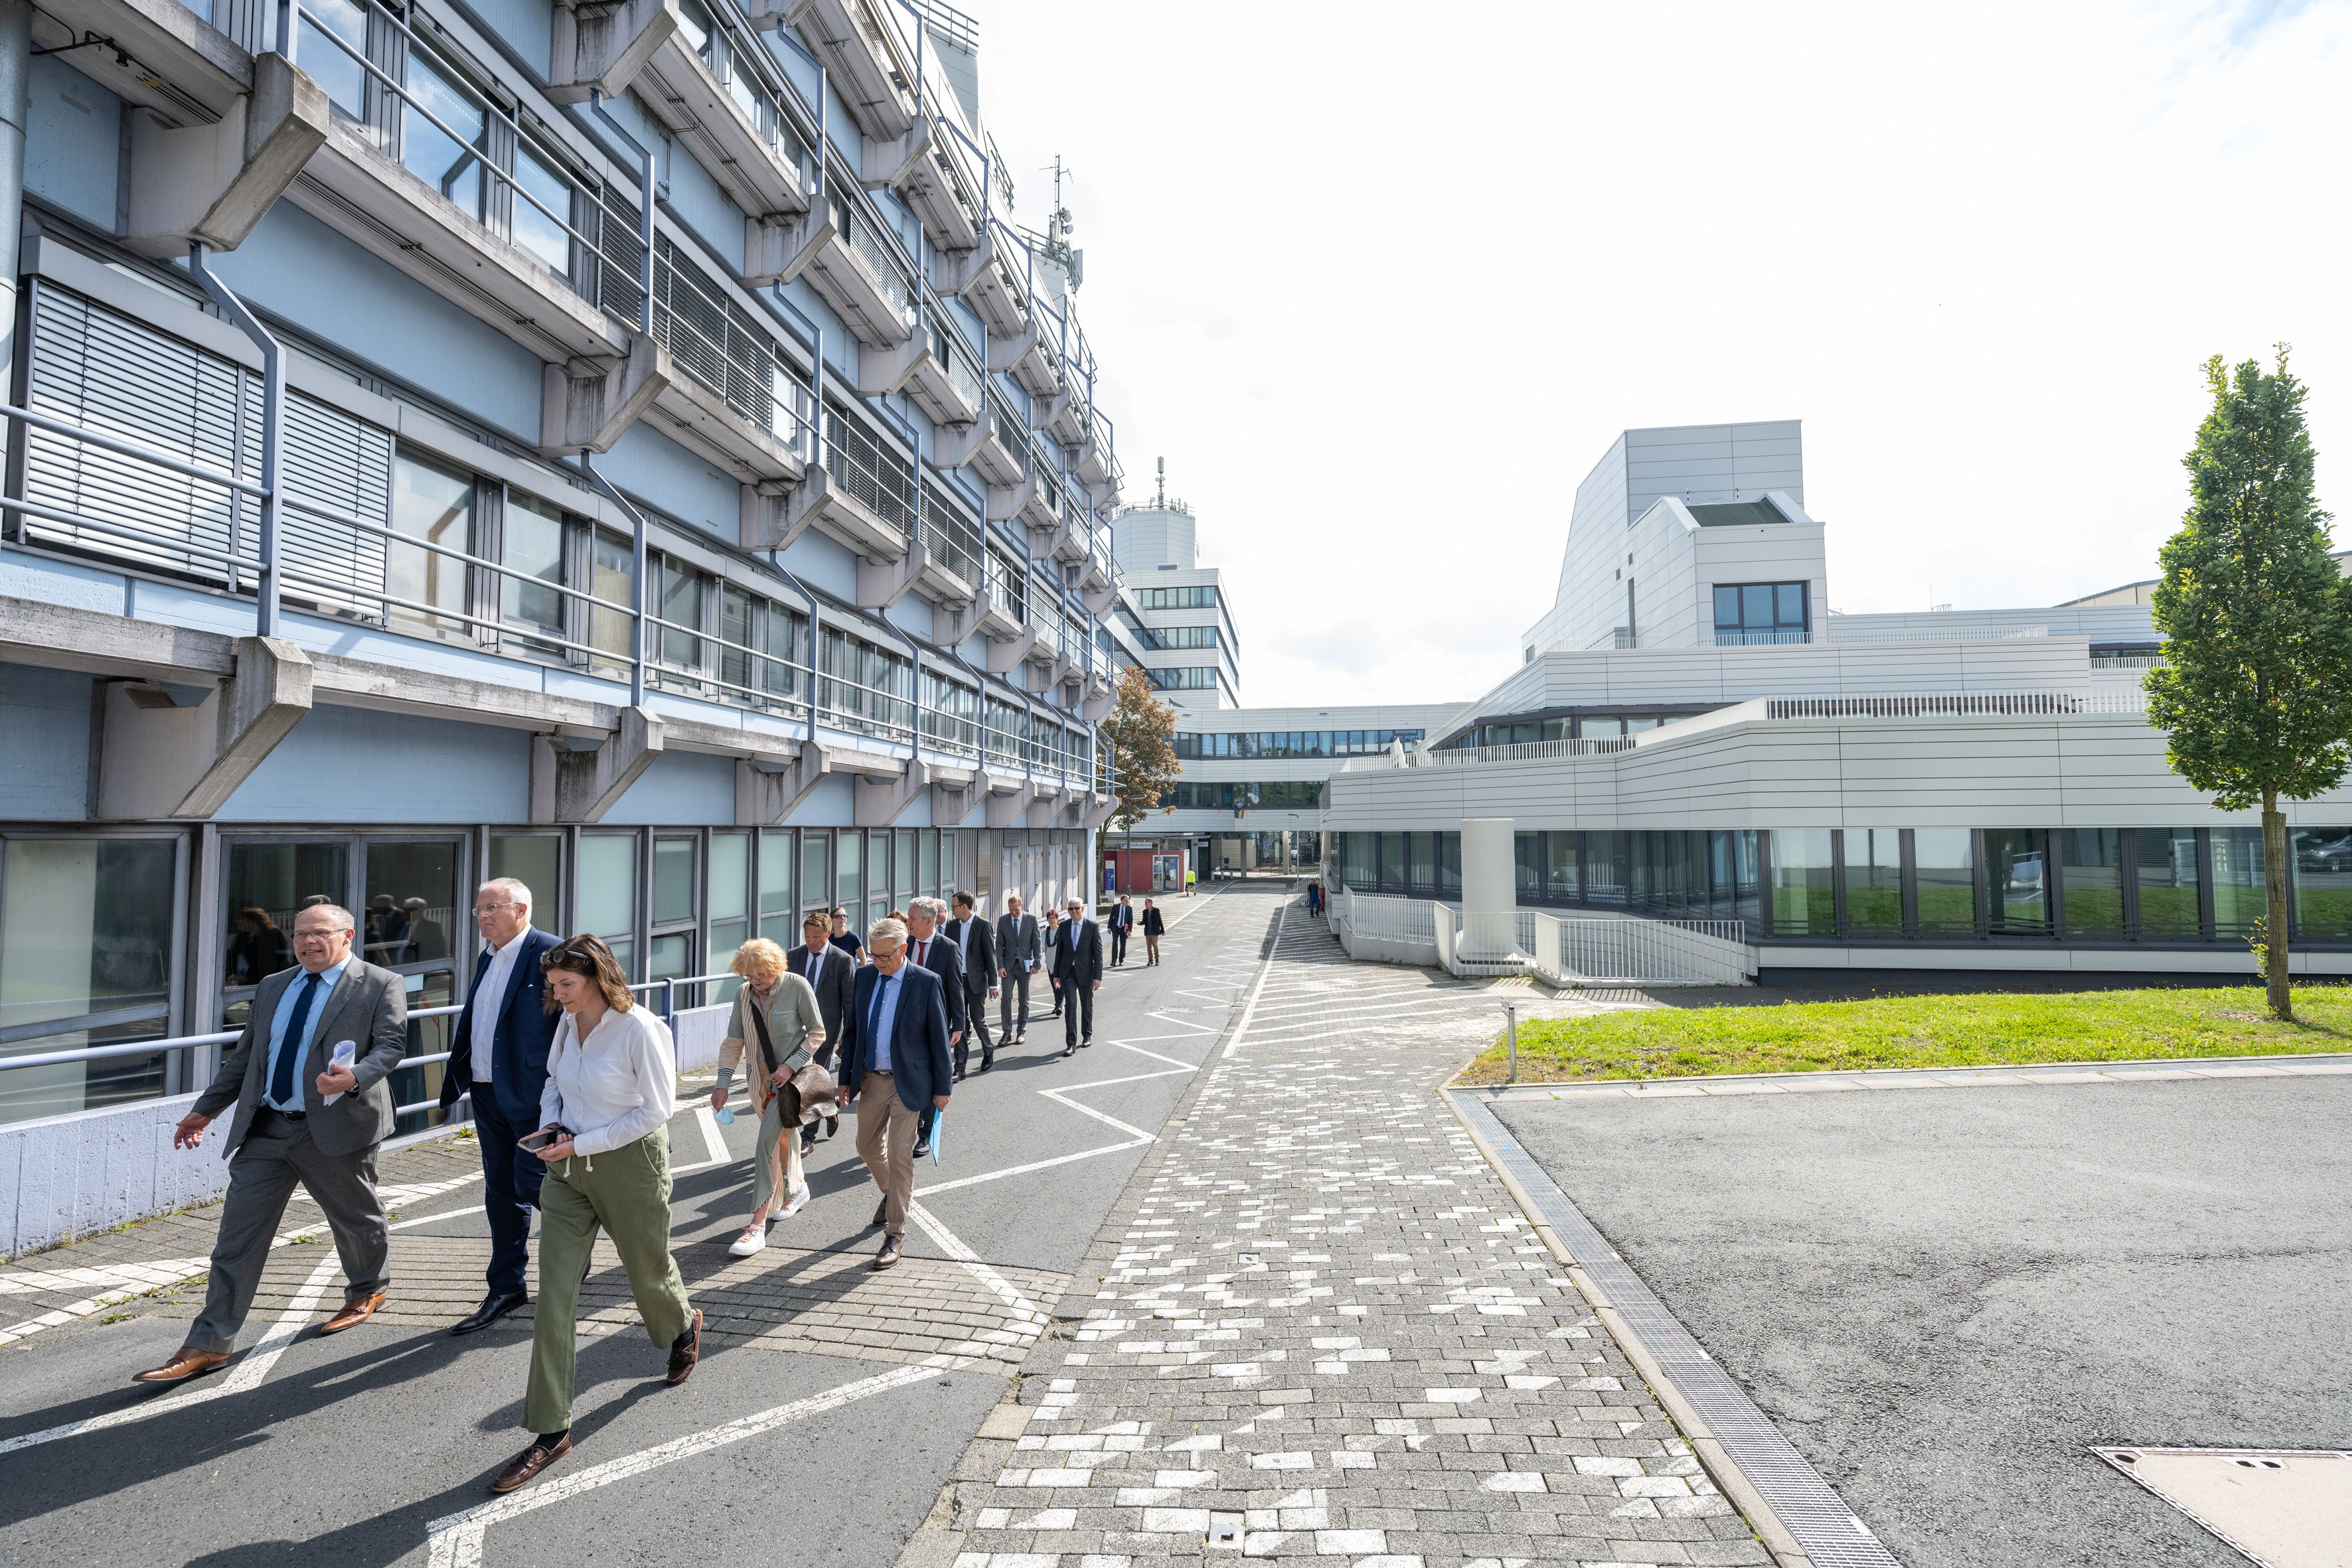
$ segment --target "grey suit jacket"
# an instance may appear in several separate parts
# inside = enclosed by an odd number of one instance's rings
[[[996,960],[999,966],[1010,973],[1021,973],[1025,964],[1035,963],[1043,958],[1040,926],[1035,916],[1025,911],[1018,917],[1007,913],[999,917],[997,923]]]
[[[367,963],[354,955],[336,986],[320,1004],[308,1058],[297,1074],[312,1139],[324,1153],[354,1153],[380,1142],[394,1131],[395,1101],[385,1079],[407,1053],[408,1039],[404,979],[396,973]],[[298,967],[269,974],[257,986],[247,1024],[238,1040],[225,1054],[214,1080],[194,1103],[195,1112],[215,1118],[234,1103],[235,1115],[222,1152],[226,1159],[244,1142],[266,1090],[272,1023],[286,988],[304,973]],[[357,1089],[327,1105],[314,1080],[327,1068],[336,1042],[355,1041]]]

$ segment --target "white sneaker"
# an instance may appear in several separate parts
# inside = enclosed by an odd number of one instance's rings
[[[750,1257],[764,1249],[767,1246],[765,1225],[753,1225],[744,1229],[728,1249],[730,1256],[737,1258]]]
[[[778,1217],[787,1217],[796,1214],[807,1205],[811,1196],[811,1189],[804,1187],[794,1192],[779,1212]]]

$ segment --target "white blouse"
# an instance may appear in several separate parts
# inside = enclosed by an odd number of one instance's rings
[[[560,1124],[571,1130],[577,1151],[584,1156],[612,1151],[635,1142],[666,1124],[675,1111],[675,1049],[669,1027],[642,1005],[625,1012],[610,1008],[584,1041],[578,1040],[573,1016],[563,1015],[551,1045],[541,1105],[541,1125]]]

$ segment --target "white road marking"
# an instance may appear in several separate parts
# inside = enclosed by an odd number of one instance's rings
[[[1134,1139],[1119,1142],[941,1183],[917,1189],[914,1195],[919,1198],[979,1184],[1139,1147],[1150,1142],[1150,1139]]]
[[[951,1259],[955,1260],[1015,1313],[1033,1331],[1043,1329],[1045,1315],[1041,1308],[1000,1274],[924,1206],[918,1204],[909,1206],[909,1215]]]
[[[1223,1058],[1229,1060],[1240,1046],[1253,1020],[1280,944],[1286,916],[1286,905],[1277,908],[1277,920],[1275,941],[1268,948],[1243,1012],[1222,1054]]]
[[[696,1109],[696,1117],[705,1143],[708,1158],[702,1164],[681,1169],[697,1169],[727,1163],[732,1158],[724,1141],[714,1110],[706,1103]]]
[[[485,1536],[490,1526],[584,1494],[846,1405],[865,1398],[915,1384],[957,1364],[957,1358],[938,1355],[901,1367],[554,1479],[479,1506],[434,1521],[427,1527],[429,1568],[478,1568],[483,1558]]]

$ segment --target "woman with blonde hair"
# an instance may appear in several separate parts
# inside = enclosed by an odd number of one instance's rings
[[[742,944],[730,963],[731,972],[743,977],[719,1052],[718,1082],[709,1101],[714,1110],[725,1109],[734,1071],[744,1057],[747,1038],[757,1043],[757,1064],[746,1072],[746,1086],[760,1119],[755,1154],[754,1207],[750,1222],[728,1249],[731,1257],[750,1257],[763,1249],[773,1220],[797,1213],[809,1201],[799,1134],[803,1106],[792,1081],[826,1038],[817,999],[807,980],[788,972],[786,954],[775,942],[758,937]]]
[[[691,1307],[669,1246],[671,1179],[666,1126],[675,1108],[676,1049],[664,1021],[632,1004],[623,972],[603,940],[585,934],[566,940],[541,954],[548,1007],[563,1011],[549,1051],[541,1131],[518,1142],[547,1163],[539,1203],[541,1217],[538,1292],[524,1418],[535,1439],[492,1483],[493,1492],[512,1492],[571,1451],[578,1300],[600,1229],[611,1237],[652,1341],[668,1351],[667,1383],[687,1382],[698,1359],[702,1312]]]

